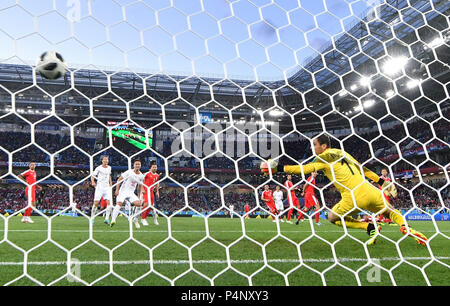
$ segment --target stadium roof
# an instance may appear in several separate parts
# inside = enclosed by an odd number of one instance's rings
[[[133,119],[140,121],[160,119],[162,110],[158,103],[148,104],[155,101],[165,104],[170,102],[173,107],[164,109],[167,119],[194,121],[195,110],[186,101],[203,111],[210,112],[224,120],[230,119],[227,111],[246,102],[253,108],[243,106],[233,111],[232,116],[248,122],[257,121],[261,116],[258,110],[263,111],[278,104],[287,113],[301,112],[296,115],[302,118],[295,123],[303,129],[321,129],[320,122],[314,120],[315,114],[326,115],[327,129],[341,127],[347,120],[343,115],[352,118],[361,112],[361,108],[376,119],[382,118],[389,111],[399,117],[407,118],[413,115],[404,105],[413,102],[417,114],[435,111],[434,102],[440,102],[447,98],[444,86],[450,79],[448,65],[450,61],[450,33],[446,18],[450,12],[450,1],[433,1],[434,11],[430,1],[410,1],[410,7],[406,0],[391,0],[381,6],[376,19],[371,20],[367,17],[357,23],[342,35],[334,38],[331,44],[288,79],[272,82],[252,82],[245,80],[232,80],[179,76],[137,74],[130,71],[115,72],[98,70],[94,67],[74,71],[74,81],[68,73],[64,79],[49,81],[37,76],[37,85],[51,95],[57,95],[71,88],[72,81],[76,89],[89,98],[102,97],[93,100],[98,109],[96,117],[101,120],[126,118],[126,110],[120,100],[133,101]],[[24,65],[0,64],[0,84],[13,93],[33,85],[32,67]],[[78,116],[88,111],[88,102],[75,92],[71,91],[67,95],[58,97],[54,102],[64,104],[63,116]],[[47,110],[52,100],[35,87],[16,97],[17,107],[23,104],[26,108]],[[384,64],[405,56],[409,62],[403,66],[404,74],[390,75],[382,73]],[[0,93],[3,113],[8,110],[8,94],[0,89]],[[407,85],[416,80],[422,80],[422,96],[419,89]],[[212,104],[204,106],[207,102],[212,101],[211,90],[219,106]],[[429,46],[438,38],[444,39],[438,46]],[[286,120],[280,115],[278,120],[282,124]],[[119,97],[106,93],[110,90]],[[145,93],[152,98],[142,97]],[[315,127],[310,122],[316,122]]]

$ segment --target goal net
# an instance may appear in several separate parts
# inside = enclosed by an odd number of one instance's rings
[[[406,285],[448,285],[450,216],[449,161],[450,102],[450,2],[443,0],[148,0],[136,1],[114,0],[2,0],[0,6],[0,285]],[[336,161],[353,173],[369,170],[393,182],[378,193],[384,204],[396,209],[394,215],[384,214],[357,202],[364,197],[342,185],[336,173],[296,171],[290,177],[285,172],[262,174],[260,166],[269,161],[284,165],[306,165],[314,160],[334,167]],[[159,177],[144,187],[147,201],[154,204],[144,207],[138,193],[124,197],[113,227],[109,215],[119,202],[118,184],[135,184],[128,170],[134,169],[137,159],[147,180],[153,164]],[[37,74],[36,62],[42,53],[54,50],[64,57],[68,73],[54,81]],[[92,211],[100,176],[94,173],[105,155],[111,168],[111,203],[105,203],[107,192]],[[328,135],[333,148],[345,151],[344,159],[323,161],[316,150],[319,135]],[[338,203],[343,205],[343,191],[354,207],[332,221]],[[397,196],[381,196],[394,185]],[[411,237],[417,230],[428,239]],[[277,203],[265,202],[271,192]],[[396,222],[399,216],[405,220],[405,228]],[[359,163],[347,163],[349,154]]]

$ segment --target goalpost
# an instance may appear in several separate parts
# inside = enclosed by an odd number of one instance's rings
[[[382,273],[388,283],[398,285],[397,275],[404,267],[423,284],[434,285],[436,269],[450,270],[446,221],[450,221],[449,161],[450,95],[450,2],[443,0],[297,0],[222,0],[147,0],[137,1],[97,0],[41,1],[19,0],[0,3],[0,271],[6,270],[1,285],[27,284],[50,285],[81,283],[85,285],[108,284],[194,284],[219,285],[266,284],[264,279],[279,280],[282,285],[295,285],[311,276],[323,285],[334,284],[328,277],[333,270],[352,277],[357,285],[380,281],[370,273]],[[384,167],[399,191],[392,203],[408,221],[426,225],[428,244],[418,251],[405,245],[413,240],[398,233],[398,228],[384,227],[378,238],[393,247],[382,252],[364,242],[368,238],[344,227],[317,227],[310,213],[299,226],[266,221],[275,217],[260,197],[265,185],[280,186],[287,200],[286,175],[262,176],[259,163],[271,159],[290,164],[305,164],[314,158],[313,139],[323,133],[331,136],[332,146],[345,150],[378,175]],[[113,173],[114,192],[118,177],[140,159],[145,172],[154,161],[160,174],[161,193],[151,214],[157,213],[161,224],[137,230],[126,213],[113,229],[89,218],[94,196],[89,180],[102,155],[109,155]],[[57,80],[44,79],[36,73],[35,60],[44,52],[54,50],[65,56],[69,73]],[[36,162],[38,194],[33,212],[38,224],[20,224],[19,218],[31,204],[33,190],[18,178],[29,166],[30,162]],[[320,202],[320,218],[325,218],[340,197],[329,181],[321,174],[315,193]],[[58,276],[37,276],[42,266],[56,267]],[[294,176],[294,187],[303,187],[308,175]],[[110,244],[107,237],[117,232],[125,238]],[[341,245],[361,250],[347,256]],[[356,209],[353,216],[376,215]],[[292,206],[285,202],[283,213],[287,215]],[[316,250],[326,249],[326,256],[312,251],[310,245]],[[134,267],[144,267],[142,273],[134,272]],[[185,255],[172,255],[171,248]]]

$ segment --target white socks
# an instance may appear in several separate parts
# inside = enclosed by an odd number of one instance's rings
[[[133,219],[134,220],[132,221],[137,220],[141,213],[141,207],[134,206],[133,209],[132,217],[133,216],[134,216]]]
[[[107,208],[106,215],[106,219],[108,219],[112,209],[112,221],[110,222],[115,222],[120,212],[121,208],[121,206],[117,205],[114,206],[114,208],[112,208],[112,204],[111,206]],[[140,216],[141,211],[141,207],[132,207],[131,210],[131,216],[133,216],[132,219],[133,221],[138,219],[137,218]]]
[[[121,208],[121,206],[117,205],[115,205],[113,210],[112,217],[112,222],[115,222],[118,215],[119,215]]]
[[[94,204],[91,210],[91,217],[94,218],[95,218],[95,216],[97,212],[97,206],[95,205]]]
[[[106,210],[105,219],[108,220],[109,220],[109,219],[111,215],[112,210],[113,212],[113,205],[108,205],[110,206],[107,206]]]
[[[152,212],[153,214],[153,218],[156,223],[157,221],[157,213],[155,209],[154,208]]]

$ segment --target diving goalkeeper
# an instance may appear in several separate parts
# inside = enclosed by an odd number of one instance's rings
[[[400,212],[394,208],[384,200],[382,192],[371,184],[364,178],[366,177],[382,186],[384,193],[388,193],[395,198],[397,194],[395,186],[391,182],[385,181],[375,173],[363,166],[363,174],[358,162],[349,154],[339,149],[331,148],[329,137],[323,134],[313,140],[315,152],[317,156],[311,163],[302,166],[296,165],[279,165],[274,161],[270,161],[261,163],[261,171],[265,174],[281,172],[292,174],[301,174],[302,172],[306,175],[313,172],[323,171],[329,180],[334,182],[334,185],[341,195],[341,200],[332,209],[328,216],[330,222],[339,226],[343,226],[341,219],[342,216],[347,228],[354,228],[366,230],[369,236],[368,245],[375,244],[377,231],[373,223],[368,223],[360,222],[353,218],[348,213],[357,208],[361,210],[367,210],[377,214],[381,214],[387,217],[400,226],[401,233],[405,235],[408,234],[415,239],[418,244],[425,245],[428,238],[421,233],[407,226],[405,221]],[[353,192],[355,201],[353,201],[351,189]],[[377,230],[381,230],[380,225]]]

